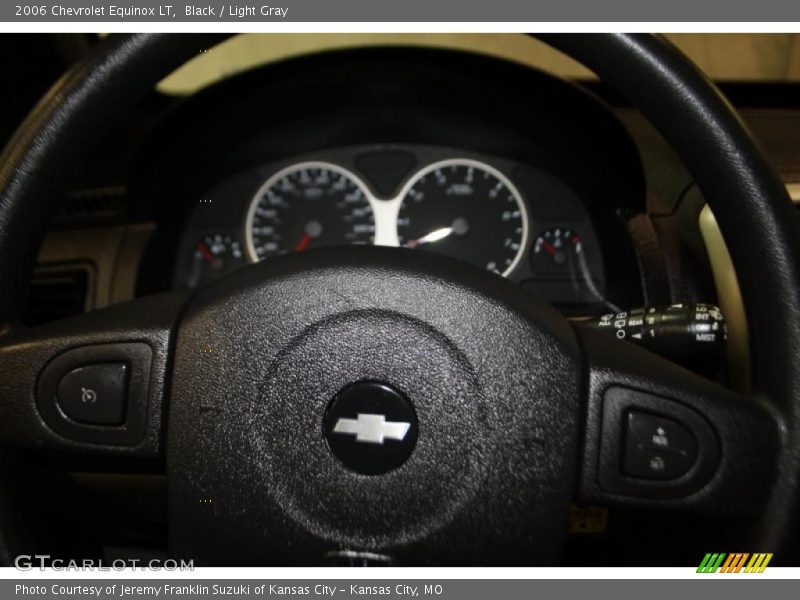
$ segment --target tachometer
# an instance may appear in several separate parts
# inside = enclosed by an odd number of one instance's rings
[[[374,243],[375,227],[374,216],[368,200],[368,193],[364,184],[352,173],[334,164],[319,162],[306,162],[289,166],[270,177],[260,188],[251,202],[246,222],[246,244],[250,260],[257,261],[284,253],[325,246],[356,244],[370,244]]]
[[[469,159],[452,159],[432,164],[420,171],[405,187],[398,217],[398,238],[401,246],[432,251],[464,260],[487,270],[506,275],[513,271],[523,254],[528,235],[528,217],[524,201],[515,186],[499,171],[487,164]]]

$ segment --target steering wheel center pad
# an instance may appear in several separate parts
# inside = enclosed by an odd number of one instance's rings
[[[562,316],[504,280],[435,256],[405,250],[355,247],[285,256],[247,269],[199,292],[183,319],[177,345],[169,420],[168,471],[171,487],[170,523],[185,546],[176,550],[211,564],[286,560],[288,550],[296,563],[321,557],[333,542],[337,547],[387,551],[401,562],[432,563],[443,558],[462,565],[478,554],[505,565],[531,560],[530,540],[538,561],[550,562],[559,554],[575,470],[578,438],[580,361],[573,330]],[[380,475],[364,475],[350,470],[335,457],[322,434],[326,408],[339,390],[359,381],[383,382],[403,392],[415,409],[419,426],[417,443],[404,465]],[[219,505],[237,508],[208,519]],[[213,502],[200,502],[199,489]]]

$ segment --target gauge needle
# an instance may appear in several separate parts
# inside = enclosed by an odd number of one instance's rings
[[[435,242],[444,239],[453,233],[453,227],[445,227],[433,231],[420,238],[415,240],[411,240],[405,244],[406,247],[415,248],[423,244]]]
[[[303,236],[295,247],[294,250],[299,252],[305,250],[309,245],[311,241],[311,236],[308,234],[304,234]]]
[[[542,244],[541,245],[545,252],[551,256],[555,256],[555,255],[558,251],[556,247],[554,246],[549,242],[545,240],[542,240]]]
[[[206,261],[210,262],[214,260],[214,256],[202,242],[197,244],[196,250],[201,256]]]

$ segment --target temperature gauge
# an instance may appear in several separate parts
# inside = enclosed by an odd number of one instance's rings
[[[533,245],[531,258],[534,270],[539,274],[573,276],[581,274],[580,255],[583,251],[583,246],[579,235],[568,228],[555,228],[546,230],[537,237]]]
[[[548,280],[551,287],[557,284],[566,285],[572,288],[572,297],[577,301],[582,298],[593,299],[614,312],[620,312],[616,305],[606,298],[602,290],[602,283],[594,277],[590,268],[585,247],[579,234],[568,228],[557,227],[546,230],[535,239],[531,252],[532,267],[542,280]]]
[[[213,234],[204,237],[196,243],[192,256],[192,261],[189,276],[187,282],[189,287],[195,287],[209,283],[245,264],[244,252],[241,243],[231,236],[223,234]]]

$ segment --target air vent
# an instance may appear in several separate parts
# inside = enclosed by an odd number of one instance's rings
[[[80,190],[68,193],[60,208],[54,216],[56,226],[79,227],[98,224],[107,225],[124,223],[127,213],[127,193],[126,188],[119,186],[113,187]]]
[[[64,265],[46,266],[37,268],[30,283],[29,292],[22,323],[29,326],[39,325],[90,310],[92,306],[90,291],[92,283],[92,270],[89,265]]]

